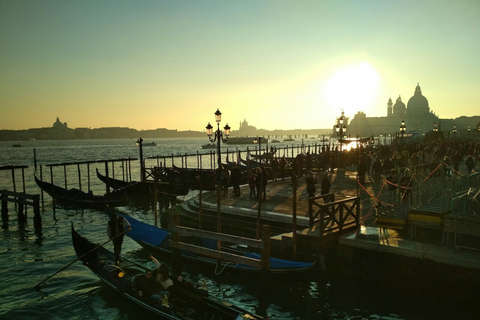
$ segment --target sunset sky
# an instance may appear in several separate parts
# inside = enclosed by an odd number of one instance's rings
[[[222,126],[227,122],[235,131],[244,119],[261,130],[330,128],[343,109],[351,119],[357,111],[364,111],[369,116],[386,116],[388,99],[401,96],[405,105],[419,83],[431,109],[441,118],[480,115],[480,0],[374,1],[359,0],[313,1],[200,1],[136,1],[0,0],[0,129],[26,129],[52,126],[57,116],[71,128],[128,127],[141,130],[161,128],[202,131],[209,122],[215,123],[214,113],[218,107],[222,113]]]

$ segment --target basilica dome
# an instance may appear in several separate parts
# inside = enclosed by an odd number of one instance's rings
[[[414,95],[409,100],[407,104],[407,112],[412,113],[428,113],[429,111],[429,105],[428,101],[422,94],[419,84],[417,84]]]
[[[393,114],[396,115],[402,115],[406,113],[406,107],[404,103],[402,101],[400,96],[399,96],[396,101],[396,102],[393,107]]]

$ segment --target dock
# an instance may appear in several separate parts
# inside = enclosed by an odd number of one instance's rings
[[[319,242],[327,264],[324,271],[330,275],[335,272],[343,277],[353,270],[345,271],[346,266],[354,268],[354,278],[363,273],[362,277],[370,272],[384,284],[403,286],[407,277],[412,278],[411,289],[422,281],[433,282],[452,288],[456,286],[468,292],[469,285],[478,288],[480,283],[480,251],[474,247],[479,238],[480,232],[475,233],[475,240],[464,247],[456,245],[455,240],[460,234],[452,225],[452,219],[460,220],[452,207],[448,213],[444,212],[445,208],[440,205],[437,209],[421,204],[414,206],[413,201],[406,207],[399,207],[396,215],[402,219],[403,225],[384,225],[376,216],[381,217],[375,206],[379,200],[373,195],[378,195],[381,186],[368,177],[362,186],[358,186],[355,167],[338,169],[328,173],[336,200],[346,198],[359,196],[361,200],[361,213],[359,225],[339,232],[325,233],[326,237],[320,241],[320,232],[317,224],[313,229],[309,222],[309,206],[305,177],[298,178],[296,192],[296,228],[295,235],[298,240],[298,249],[302,254],[315,252]],[[292,179],[268,181],[266,201],[261,202],[261,223],[274,225],[278,223],[291,228],[293,223],[293,196]],[[231,189],[228,196],[222,196],[220,201],[222,216],[236,216],[238,220],[254,220],[258,214],[258,200],[250,199],[249,186],[241,186],[241,196],[235,197]],[[292,241],[294,230],[278,234],[272,232],[271,243],[273,255],[292,251],[294,245]],[[207,211],[214,212],[216,208],[216,192],[203,192],[201,203],[202,215]],[[181,205],[198,212],[200,205],[198,196]],[[392,261],[392,266],[379,269],[375,264],[385,265],[386,261]],[[469,179],[479,180],[479,174]],[[412,272],[418,276],[412,277]],[[454,179],[461,180],[462,176]]]

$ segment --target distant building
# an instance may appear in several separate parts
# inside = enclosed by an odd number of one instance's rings
[[[57,117],[57,118],[51,129],[47,133],[51,138],[58,139],[71,139],[75,138],[75,134],[73,129],[68,128],[67,123],[61,123],[58,116]]]
[[[405,121],[406,132],[415,132],[421,134],[432,130],[435,122],[439,126],[441,126],[441,120],[430,109],[428,99],[423,96],[419,84],[417,84],[414,94],[408,101],[406,106],[399,95],[394,105],[391,98],[387,102],[387,117],[367,117],[364,112],[358,112],[351,121],[346,134],[352,137],[359,136],[378,136],[382,134],[394,134],[399,131],[402,121]]]
[[[253,136],[257,135],[257,128],[248,124],[248,122],[244,119],[242,123],[241,121],[239,127],[238,131],[232,131],[232,135],[237,136]]]

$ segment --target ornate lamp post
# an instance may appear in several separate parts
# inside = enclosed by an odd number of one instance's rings
[[[478,140],[478,136],[480,133],[480,121],[477,125],[477,138]]]
[[[467,130],[467,136],[469,139],[471,129],[470,126],[471,125],[468,125]]]
[[[434,124],[433,132],[438,132],[438,129],[436,121]]]
[[[455,140],[456,135],[457,131],[456,124],[455,126],[454,124],[453,129],[452,131],[454,140]]]
[[[217,130],[213,133],[213,127],[209,122],[206,127],[207,135],[210,141],[213,142],[217,141],[217,158],[218,162],[217,175],[217,232],[221,233],[221,218],[220,201],[221,179],[221,170],[222,170],[220,145],[221,141],[226,142],[230,133],[230,127],[226,123],[223,134],[219,127],[221,120],[221,113],[218,108],[215,114],[215,119],[217,123]],[[218,251],[222,248],[220,240],[217,244]],[[215,136],[212,138],[213,134]]]
[[[401,139],[402,145],[403,147],[403,142],[405,131],[406,133],[406,127],[405,122],[403,119],[402,122],[399,130],[400,130],[401,135]]]
[[[345,120],[344,111],[342,111],[342,115],[338,118],[337,119],[337,124],[335,128],[336,132],[339,137],[340,141],[340,152],[342,149],[342,141],[347,128],[346,129],[346,125],[344,123]]]

